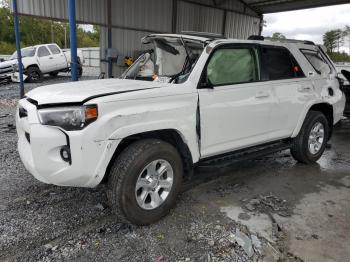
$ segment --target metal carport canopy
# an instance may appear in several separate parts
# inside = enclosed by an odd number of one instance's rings
[[[320,7],[335,5],[345,4],[350,3],[350,0],[240,0],[240,2],[245,3],[247,7],[249,7],[254,10],[258,13],[262,14],[289,11],[304,9]]]

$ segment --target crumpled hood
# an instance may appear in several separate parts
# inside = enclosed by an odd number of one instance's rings
[[[63,103],[75,103],[86,102],[87,100],[102,96],[131,92],[135,92],[147,89],[158,88],[165,85],[164,84],[155,82],[134,80],[118,79],[107,79],[103,80],[96,80],[72,82],[39,87],[27,93],[25,97],[35,100],[39,105]]]

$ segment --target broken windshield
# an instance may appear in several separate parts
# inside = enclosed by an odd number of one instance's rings
[[[30,48],[25,48],[21,49],[21,56],[24,57],[33,57],[35,54],[36,48],[34,47],[28,47]],[[10,58],[10,60],[17,59],[17,51],[15,51]]]
[[[177,37],[163,37],[161,38],[155,38],[150,41],[152,48],[144,53],[126,70],[122,76],[122,78],[143,80],[179,83],[186,81],[200,55],[204,48],[203,43]]]

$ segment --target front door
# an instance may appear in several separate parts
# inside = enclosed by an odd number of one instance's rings
[[[271,131],[270,122],[270,114],[273,106],[276,102],[268,82],[261,82],[260,72],[259,49],[253,45],[247,45],[235,45],[223,46],[215,50],[209,59],[202,78],[207,85],[199,90],[201,137],[200,143],[201,149],[201,157],[203,158],[266,142],[270,140],[269,136]]]

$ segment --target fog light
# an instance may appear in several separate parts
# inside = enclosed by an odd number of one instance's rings
[[[69,162],[70,164],[71,160],[71,157],[70,150],[68,146],[65,146],[61,148],[60,153],[61,157],[65,162]]]

